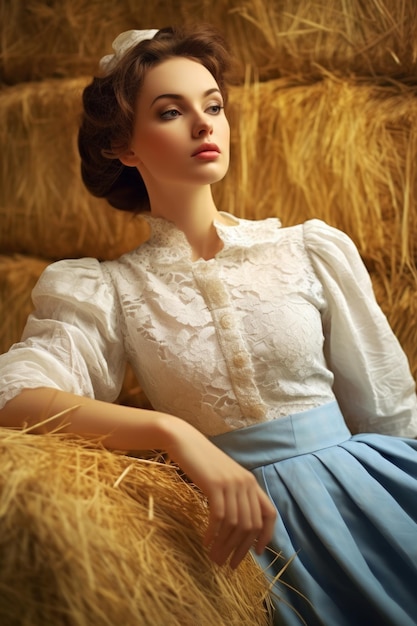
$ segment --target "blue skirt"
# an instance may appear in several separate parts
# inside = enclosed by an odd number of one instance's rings
[[[213,442],[242,465],[253,472],[259,483],[275,503],[279,515],[271,548],[260,556],[254,555],[269,577],[273,580],[288,560],[295,556],[273,587],[273,599],[275,606],[275,624],[282,626],[378,626],[417,626],[417,441],[376,434],[351,435],[336,402],[312,410],[213,437]],[[276,558],[274,553],[280,553],[284,559]]]

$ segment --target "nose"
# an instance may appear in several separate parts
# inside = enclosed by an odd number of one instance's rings
[[[194,121],[192,133],[194,138],[199,138],[206,135],[210,135],[212,133],[213,129],[212,119],[207,115],[202,114]]]

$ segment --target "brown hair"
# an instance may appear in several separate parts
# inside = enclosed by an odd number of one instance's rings
[[[136,168],[123,165],[116,155],[128,148],[133,130],[135,102],[147,71],[164,60],[177,56],[191,58],[199,62],[208,69],[215,79],[226,101],[225,74],[229,67],[229,56],[224,42],[220,34],[205,26],[188,30],[176,28],[163,28],[150,40],[143,41],[135,45],[125,53],[114,68],[107,75],[95,77],[83,91],[83,113],[78,138],[78,145],[81,158],[81,172],[83,181],[87,188],[94,196],[103,197],[115,208],[127,211],[136,211],[149,209],[148,195],[143,181]]]

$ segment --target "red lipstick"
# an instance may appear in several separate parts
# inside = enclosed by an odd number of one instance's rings
[[[197,148],[193,153],[192,156],[202,160],[211,160],[215,159],[220,155],[220,151],[219,147],[215,144],[211,143],[204,143]]]

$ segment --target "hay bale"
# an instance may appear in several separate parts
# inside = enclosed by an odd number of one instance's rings
[[[28,8],[26,0],[15,0],[12,5],[4,2],[0,7],[0,30],[2,41],[2,50],[0,58],[0,81],[10,84],[54,77],[67,77],[93,74],[96,70],[98,58],[109,52],[113,40],[120,32],[133,28],[155,28],[179,24],[192,20],[196,22],[209,22],[224,32],[232,48],[241,45],[236,68],[241,79],[244,74],[244,63],[253,57],[252,45],[247,52],[248,42],[256,41],[257,27],[239,14],[240,0],[221,0],[217,2],[187,0],[177,3],[168,3],[163,0],[137,3],[126,0],[116,3],[105,0],[53,0],[46,6],[44,0],[33,0]]]
[[[93,198],[87,193],[81,181],[77,143],[77,135],[81,103],[81,92],[86,83],[85,80],[51,81],[21,85],[0,91],[0,145],[3,156],[0,166],[0,217],[2,224],[0,235],[0,252],[17,252],[50,259],[70,257],[93,256],[100,258],[115,258],[125,251],[134,247],[146,238],[148,231],[142,220],[111,208],[106,201]]]
[[[114,454],[95,445],[60,435],[34,435],[0,429],[0,622],[9,626],[131,626],[214,626],[265,626],[270,622],[264,604],[267,593],[265,578],[249,555],[235,572],[227,566],[217,567],[209,560],[201,543],[207,515],[206,503],[196,489],[183,480],[173,466],[159,463],[157,457],[147,461]]]
[[[57,77],[68,77],[94,73],[97,68],[97,62],[100,57],[111,49],[111,44],[116,35],[122,31],[134,28],[150,28],[152,24],[166,26],[175,16],[175,8],[160,0],[149,3],[132,4],[127,0],[115,3],[108,0],[53,0],[47,3],[42,0],[33,0],[28,7],[26,0],[16,0],[12,3],[2,1],[0,8],[1,37],[4,44],[2,50],[0,72],[4,82],[8,84]]]
[[[351,0],[347,2],[340,0],[225,0],[184,0],[174,3],[157,0],[146,2],[91,0],[33,0],[29,4],[24,0],[4,1],[0,2],[0,33],[2,44],[0,59],[0,80],[8,84],[54,77],[66,77],[94,73],[98,58],[109,51],[113,38],[122,31],[132,28],[150,28],[183,23],[191,19],[197,22],[208,21],[223,32],[237,60],[235,79],[239,84],[243,81],[246,66],[253,66],[262,80],[302,73],[312,79],[322,75],[322,70],[339,71],[344,75],[354,73],[367,76],[386,75],[402,77],[416,77],[417,42],[414,35],[417,27],[417,10],[413,0]]]
[[[289,76],[300,76],[311,82],[329,72],[336,72],[343,76],[355,75],[369,77],[383,75],[402,79],[416,76],[417,46],[415,35],[417,24],[417,8],[413,0],[368,0],[364,2],[360,0],[314,0],[244,0],[238,10],[238,14],[257,27],[252,64],[257,68],[260,76],[264,79]],[[242,50],[244,46],[236,48]]]

